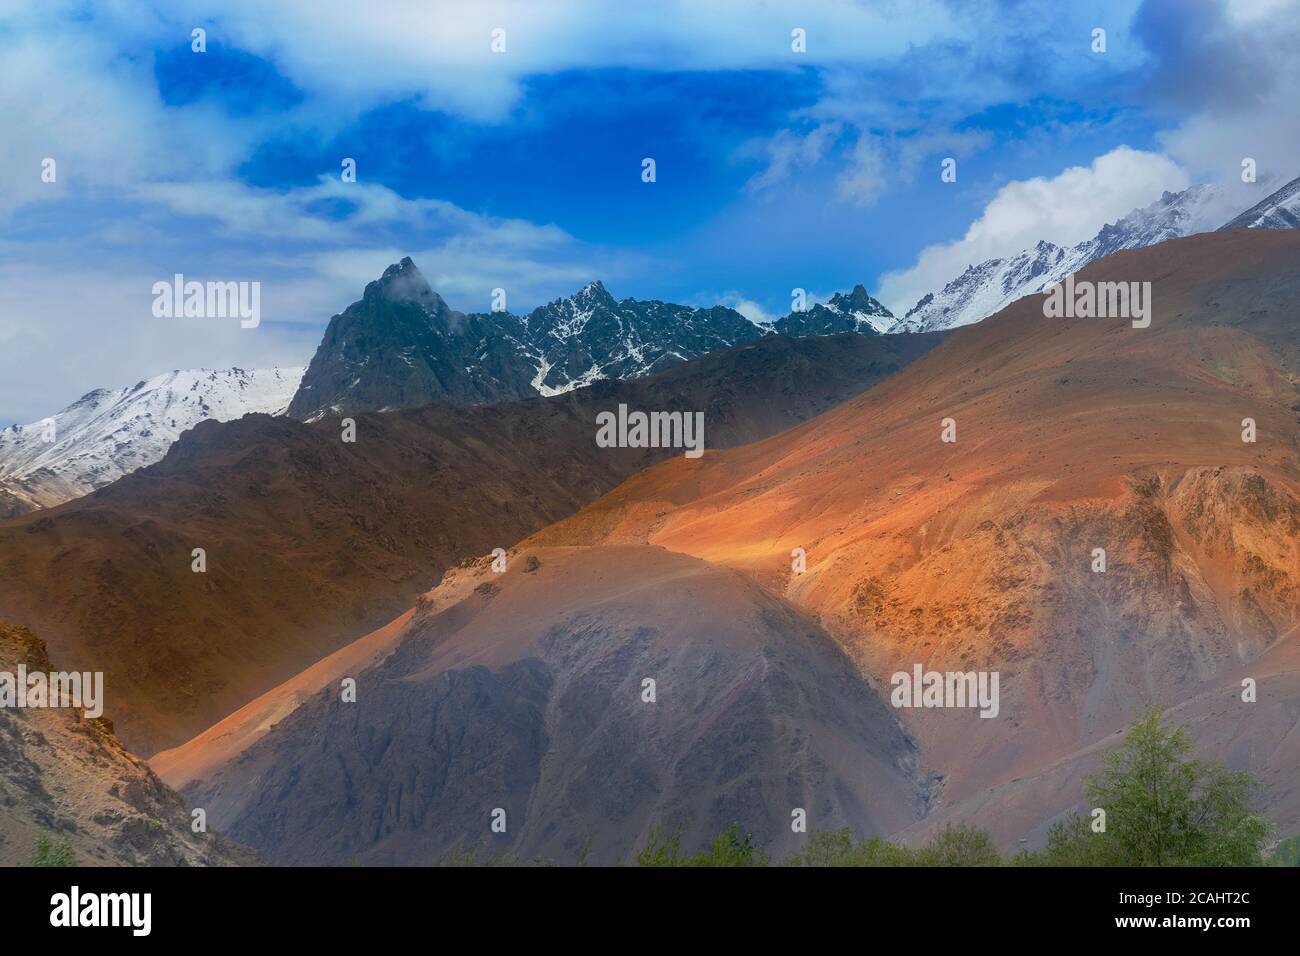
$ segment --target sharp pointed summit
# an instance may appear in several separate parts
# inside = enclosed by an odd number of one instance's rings
[[[381,297],[391,301],[416,303],[432,313],[440,315],[450,311],[444,300],[436,293],[410,257],[404,257],[400,262],[390,265],[379,279],[368,284],[363,293],[364,298]]]
[[[593,299],[612,304],[616,301],[606,288],[601,280],[597,279],[587,283],[573,298],[578,299]]]
[[[415,406],[442,399],[465,404],[530,397],[533,369],[518,341],[523,329],[518,319],[508,313],[468,316],[451,309],[429,284],[411,258],[406,256],[365,287],[363,298],[332,318],[287,414],[309,422],[333,415]]]
[[[862,284],[856,284],[849,294],[835,293],[827,303],[819,303],[802,312],[793,312],[773,325],[775,332],[796,336],[832,334],[842,332],[854,332],[862,334],[880,334],[895,324],[895,317],[886,307],[870,295]]]

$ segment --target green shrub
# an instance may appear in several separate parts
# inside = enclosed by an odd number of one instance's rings
[[[76,865],[75,856],[70,843],[66,838],[56,844],[52,842],[48,835],[41,834],[35,841],[33,856],[29,865],[33,867],[70,867]]]
[[[689,855],[681,849],[681,826],[667,834],[660,828],[652,829],[645,846],[635,855],[638,866],[655,867],[744,867],[767,866],[768,854],[755,844],[750,834],[741,835],[739,824],[733,823],[706,848]]]

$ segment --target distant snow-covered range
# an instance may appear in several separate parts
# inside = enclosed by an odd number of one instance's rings
[[[1293,180],[1258,204],[1225,223],[1232,197],[1221,187],[1201,184],[1176,193],[1166,192],[1159,200],[1103,227],[1092,239],[1067,248],[1044,241],[1011,257],[990,259],[969,268],[938,291],[924,296],[886,331],[891,333],[945,330],[978,322],[1027,295],[1038,293],[1092,262],[1121,250],[1141,248],[1179,237],[1229,228],[1300,228],[1300,179]]]
[[[301,368],[239,369],[177,370],[119,389],[96,389],[47,419],[25,425],[15,425],[0,431],[0,516],[50,507],[98,489],[137,469],[160,460],[182,432],[207,419],[232,420],[251,412],[283,414],[305,371]]]

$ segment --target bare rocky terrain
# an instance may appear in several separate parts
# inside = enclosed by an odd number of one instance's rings
[[[869,336],[849,334],[799,339],[771,336],[628,382],[603,382],[563,396],[487,406],[433,405],[398,412],[358,414],[356,443],[343,443],[338,419],[307,425],[289,418],[253,415],[227,423],[207,421],[183,434],[162,461],[64,506],[0,522],[0,616],[40,632],[57,658],[106,673],[114,690],[109,712],[129,748],[146,756],[183,742],[309,665],[401,613],[451,565],[511,543],[586,504],[634,472],[681,450],[596,447],[595,413],[626,403],[634,409],[704,411],[708,448],[754,441],[812,417],[896,371],[937,344],[938,336]],[[206,549],[207,573],[191,572],[193,548]]]
[[[1150,329],[1134,329],[1126,318],[1045,320],[1040,296],[1024,299],[983,323],[955,331],[937,348],[895,377],[807,424],[752,445],[654,467],[527,543],[542,546],[649,543],[741,570],[817,617],[878,683],[919,663],[932,670],[998,670],[1003,704],[998,720],[946,709],[904,711],[904,721],[936,783],[935,806],[949,819],[973,818],[1009,840],[1049,822],[1078,792],[1018,784],[1112,736],[1147,705],[1179,709],[1190,700],[1214,701],[1221,711],[1214,722],[1198,717],[1199,740],[1279,786],[1266,799],[1283,832],[1296,832],[1300,818],[1287,770],[1295,724],[1295,685],[1275,663],[1296,642],[1300,609],[1300,234],[1251,230],[1202,235],[1111,256],[1086,268],[1078,280],[1151,280],[1154,314]],[[1240,679],[1260,678],[1260,702],[1242,702]],[[789,553],[797,546],[807,551],[807,574],[791,574]],[[942,420],[956,421],[956,443],[941,442]],[[1095,548],[1106,549],[1107,571],[1092,571]],[[1257,442],[1241,440],[1246,417],[1257,425]]]
[[[223,866],[258,864],[253,852],[212,832],[193,833],[190,813],[178,795],[161,781],[143,760],[127,752],[115,736],[111,722],[103,718],[87,718],[77,707],[46,708],[0,708],[0,866],[26,865],[33,860],[37,839],[46,838],[53,847],[67,847],[78,865]],[[13,673],[21,663],[31,672],[49,673],[53,668],[43,643],[27,629],[0,623],[0,670]]]
[[[656,547],[522,550],[497,574],[486,561],[453,572],[422,601],[385,658],[356,672],[356,702],[344,702],[335,676],[209,777],[185,786],[187,801],[207,809],[213,822],[283,864],[431,864],[472,852],[481,863],[503,857],[573,863],[582,853],[594,865],[629,861],[653,828],[682,826],[684,845],[704,843],[734,821],[779,852],[798,846],[791,813],[802,807],[812,826],[888,834],[918,818],[924,801],[912,746],[892,714],[833,640],[809,617],[739,573]],[[491,815],[498,807],[506,812],[506,832],[491,832]],[[654,681],[654,702],[645,700],[647,678]]]
[[[798,845],[789,815],[804,808],[809,826],[920,840],[944,823],[975,823],[1010,847],[1081,804],[1083,777],[1137,713],[1154,704],[1192,731],[1199,750],[1262,780],[1261,805],[1284,836],[1300,827],[1294,772],[1300,684],[1294,679],[1300,600],[1300,234],[1251,230],[1212,233],[1118,254],[1088,266],[1076,281],[1151,281],[1151,327],[1134,329],[1128,317],[1045,319],[1040,296],[959,331],[863,392],[783,431],[747,388],[725,392],[735,369],[717,365],[718,381],[680,365],[717,407],[737,441],[694,458],[629,462],[626,481],[520,540],[500,574],[483,557],[444,563],[440,584],[387,612],[277,685],[260,687],[155,764],[218,827],[279,863],[438,863],[460,858],[624,862],[657,826],[682,826],[685,845],[698,845],[735,820],[778,856]],[[890,675],[914,668],[999,673],[998,716],[985,720],[972,708],[892,709]],[[458,410],[478,422],[516,421],[510,406]],[[374,428],[447,412],[436,407],[374,418]],[[651,380],[598,386],[600,402]],[[591,415],[544,403],[556,423]],[[340,699],[342,678],[357,679],[356,702]],[[506,812],[506,831],[490,830],[494,810]],[[806,572],[791,568],[796,548],[807,553]],[[1257,700],[1242,699],[1245,679],[1256,681]],[[942,441],[946,420],[956,424],[956,442]],[[642,699],[646,679],[655,681],[656,701]]]
[[[1151,277],[1155,307],[1150,328],[1135,329],[1127,318],[1046,320],[1038,297],[957,332],[896,375],[804,424],[749,444],[661,462],[519,544],[504,575],[480,560],[450,572],[411,612],[159,759],[160,769],[234,834],[281,862],[433,862],[460,851],[571,861],[584,846],[602,863],[626,858],[655,824],[682,823],[694,845],[737,820],[778,853],[790,848],[789,808],[809,806],[809,824],[921,840],[943,823],[975,823],[1011,848],[1081,803],[1083,777],[1139,711],[1155,704],[1192,731],[1200,750],[1264,781],[1263,805],[1284,836],[1300,825],[1294,776],[1298,684],[1294,666],[1300,609],[1300,353],[1300,235],[1228,231],[1121,254],[1088,267],[1080,281]],[[999,672],[999,715],[985,720],[973,709],[893,709],[887,704],[892,673],[924,669]],[[645,711],[636,693],[640,678],[656,677],[660,703]],[[342,674],[358,674],[357,703],[337,699]],[[504,836],[485,830],[496,806],[515,822]],[[1257,442],[1242,442],[1244,417],[1256,421]],[[941,441],[944,418],[956,421],[957,442]],[[1258,701],[1241,699],[1244,678],[1257,681]],[[807,552],[807,572],[792,571],[793,549]]]

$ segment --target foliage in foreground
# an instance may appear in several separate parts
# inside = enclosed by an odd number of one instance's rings
[[[1249,774],[1191,757],[1192,744],[1184,729],[1164,727],[1159,711],[1153,709],[1130,728],[1121,746],[1103,756],[1098,771],[1089,777],[1085,788],[1091,805],[1105,811],[1104,828],[1094,828],[1094,818],[1071,814],[1051,826],[1044,849],[1002,857],[989,833],[967,825],[947,825],[920,848],[911,848],[876,837],[863,840],[847,829],[809,834],[805,848],[781,863],[796,866],[1246,866],[1263,864],[1271,825],[1249,808],[1260,786]],[[754,852],[727,851],[738,830],[734,825],[707,850],[693,857],[683,854],[675,835],[668,854],[652,841],[637,859],[643,865],[757,865]],[[1300,859],[1300,837],[1279,844],[1267,861],[1279,865]],[[665,862],[703,859],[715,862]]]
[[[783,865],[825,867],[875,867],[908,866],[936,867],[997,866],[1002,860],[990,835],[976,828],[965,825],[954,826],[949,824],[921,847],[914,849],[876,837],[861,840],[848,828],[833,831],[810,833],[806,848],[783,861]]]
[[[1273,850],[1268,859],[1268,864],[1272,866],[1291,867],[1300,866],[1300,835],[1296,835],[1279,843]]]
[[[745,867],[766,866],[768,862],[767,852],[755,844],[750,834],[741,835],[739,824],[733,823],[706,848],[690,855],[681,849],[681,826],[668,834],[658,827],[650,833],[646,845],[636,856],[637,865],[647,867]]]
[[[70,843],[66,838],[56,843],[52,842],[48,835],[43,834],[36,839],[32,858],[29,865],[33,867],[71,867],[76,865],[75,855]]]

